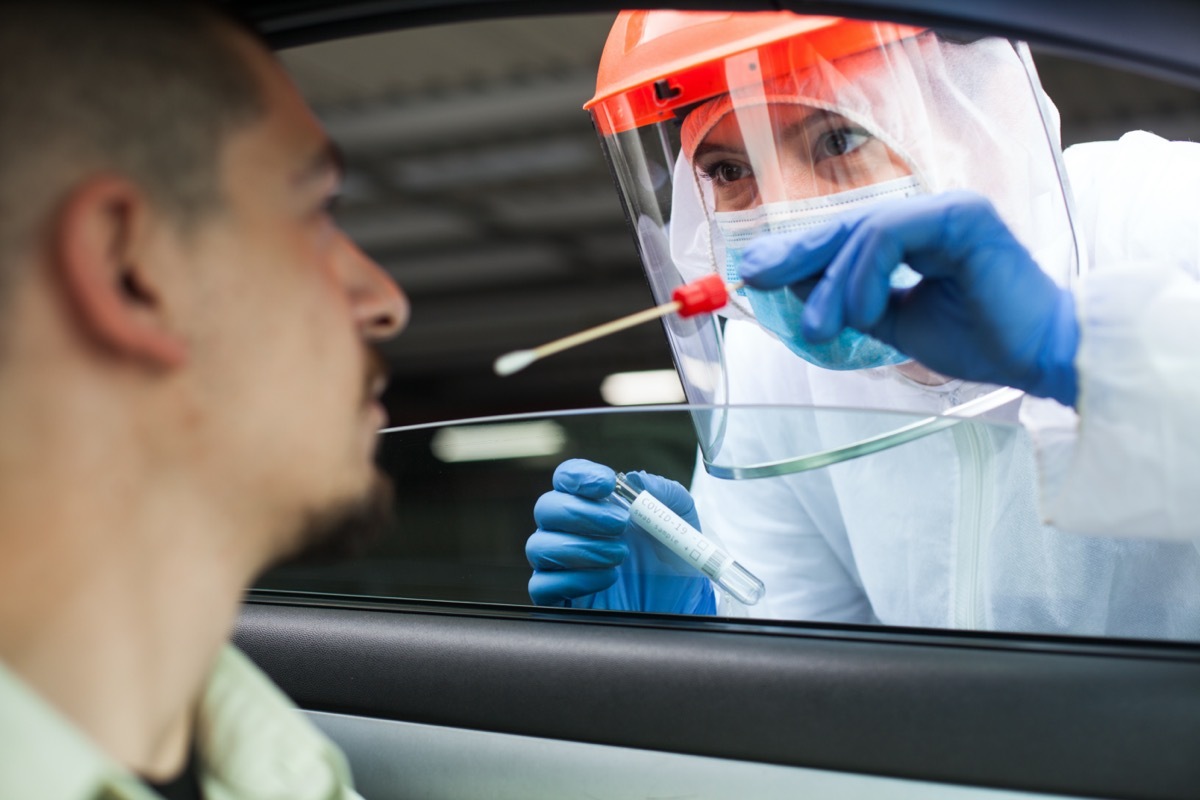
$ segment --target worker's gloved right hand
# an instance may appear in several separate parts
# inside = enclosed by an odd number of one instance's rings
[[[981,382],[1007,385],[1072,406],[1077,398],[1077,375],[1073,364],[1080,336],[1072,294],[1058,287],[1011,232],[988,201],[980,195],[959,191],[881,202],[849,212],[828,225],[794,233],[760,238],[748,245],[740,271],[749,286],[767,290],[786,286],[805,302],[802,319],[795,322],[806,342],[826,342],[848,327],[869,334],[943,375]],[[900,290],[891,285],[891,274],[904,262],[921,275],[920,283]]]
[[[543,605],[688,614],[715,614],[715,596],[710,581],[629,520],[629,511],[608,499],[615,488],[615,471],[605,466],[578,458],[559,464],[552,479],[554,490],[543,495],[535,504],[534,517],[539,527],[526,543],[527,558],[534,571],[527,586],[533,603]],[[639,472],[625,475],[631,486],[648,491],[699,530],[699,522],[691,495],[679,484],[656,475]]]

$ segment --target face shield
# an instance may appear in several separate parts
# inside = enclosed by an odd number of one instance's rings
[[[1068,284],[1079,269],[1059,150],[1057,114],[1042,91],[1026,46],[999,38],[953,41],[930,31],[901,25],[779,13],[656,12],[622,12],[612,30],[601,62],[596,97],[588,104],[634,230],[649,282],[658,303],[668,301],[675,287],[713,273],[736,281],[741,250],[755,237],[822,225],[847,210],[882,200],[966,188],[987,196],[1016,235],[1059,284]],[[743,288],[720,314],[757,324],[815,369],[835,371],[892,370],[906,359],[891,347],[850,329],[829,343],[808,343],[796,334],[803,302],[787,288],[766,292]],[[722,406],[729,396],[720,318],[666,319],[667,332],[687,398],[691,404]],[[715,462],[730,419],[728,409],[696,414],[705,463]],[[913,285],[920,277],[903,265],[891,277],[895,286]]]

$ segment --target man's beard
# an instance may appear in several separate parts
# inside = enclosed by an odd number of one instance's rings
[[[296,546],[272,566],[311,565],[327,564],[362,554],[369,545],[381,538],[394,524],[393,492],[390,480],[377,472],[368,491],[359,497],[310,513],[295,538]]]

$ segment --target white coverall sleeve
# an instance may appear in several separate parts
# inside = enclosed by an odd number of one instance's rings
[[[1116,142],[1093,143],[1068,149],[1066,158],[1091,266],[1076,293],[1081,334],[1076,363],[1079,378],[1078,431],[1036,431],[1041,459],[1043,515],[1059,529],[1093,534],[1200,540],[1200,338],[1200,144],[1168,141],[1137,131]]]

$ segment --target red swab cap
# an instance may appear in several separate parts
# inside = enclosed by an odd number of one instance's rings
[[[689,317],[702,313],[715,311],[725,306],[728,301],[728,288],[720,275],[713,274],[676,288],[672,294],[672,300],[680,304],[678,311],[679,317]]]

